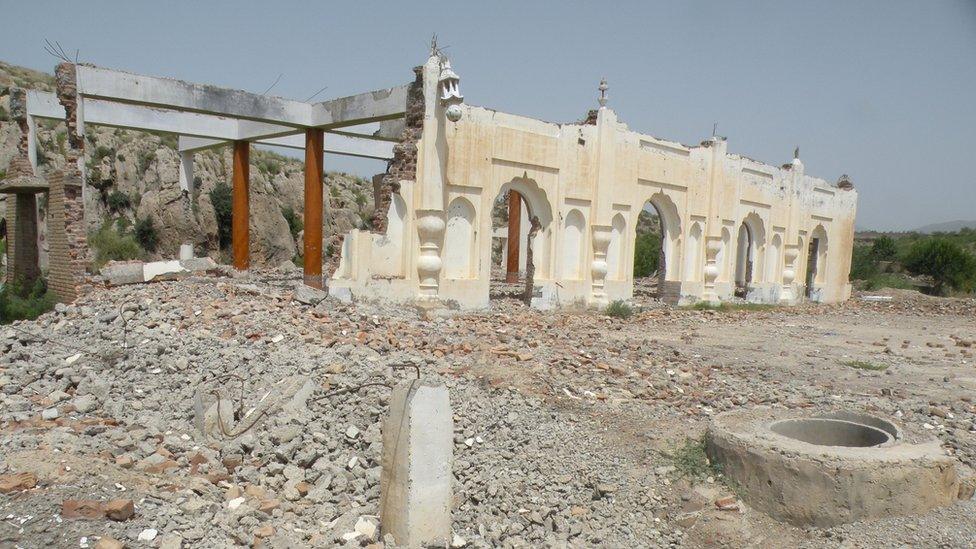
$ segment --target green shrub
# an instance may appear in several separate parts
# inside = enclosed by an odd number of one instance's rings
[[[131,200],[127,194],[118,190],[113,190],[108,196],[106,200],[109,210],[116,213],[120,212],[131,207]]]
[[[281,209],[281,212],[288,225],[291,234],[293,238],[297,238],[298,233],[302,231],[304,227],[302,218],[298,216],[292,207],[288,206]]]
[[[209,194],[210,200],[215,212],[216,220],[218,228],[218,239],[220,248],[225,249],[230,245],[231,241],[232,215],[232,188],[224,182],[218,182]]]
[[[948,289],[971,291],[976,284],[976,259],[960,245],[945,238],[935,238],[916,242],[909,251],[903,263],[906,269],[910,272],[917,275],[926,275],[932,277],[934,284],[933,290],[940,295],[945,295]]]
[[[905,289],[914,289],[912,282],[901,275],[892,273],[880,273],[869,277],[865,280],[864,289],[871,291],[884,288]]]
[[[0,324],[10,323],[16,320],[32,320],[52,309],[57,301],[56,295],[48,290],[46,282],[39,278],[29,290],[25,290],[18,281],[5,285],[0,291]]]
[[[155,252],[158,245],[158,236],[151,218],[137,219],[134,227],[134,231],[136,240],[143,249],[150,252]]]
[[[884,235],[874,240],[871,248],[870,255],[877,261],[892,261],[896,259],[898,251],[895,241],[891,236]]]
[[[646,233],[637,235],[635,247],[634,274],[635,277],[646,277],[658,270],[661,247],[661,236],[653,233]]]
[[[850,280],[866,280],[878,274],[879,270],[878,263],[873,253],[873,247],[865,245],[854,245],[852,252],[852,258],[850,276]]]
[[[0,121],[8,121],[9,119],[9,115],[5,108],[4,109],[1,105],[0,108]]]
[[[122,261],[138,259],[145,254],[133,235],[118,231],[111,222],[106,222],[97,232],[89,236],[89,244],[95,251],[95,267],[99,268],[110,261]]]
[[[624,319],[630,318],[633,314],[633,308],[623,300],[616,300],[607,305],[605,310],[605,314],[610,317]]]
[[[112,148],[102,145],[95,148],[94,154],[93,161],[97,163],[100,162],[103,158],[111,156],[115,152]]]

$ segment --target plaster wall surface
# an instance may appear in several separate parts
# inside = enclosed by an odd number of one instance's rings
[[[664,221],[665,284],[673,290],[671,301],[686,303],[730,300],[738,283],[748,301],[789,304],[805,298],[834,303],[850,297],[849,272],[857,194],[850,185],[837,186],[807,175],[799,158],[777,167],[728,152],[726,139],[714,137],[692,147],[630,130],[609,107],[598,109],[594,124],[556,124],[463,104],[459,121],[448,121],[437,93],[440,66],[434,57],[424,66],[425,119],[413,192],[403,194],[411,221],[424,216],[430,230],[408,224],[404,229],[427,243],[405,241],[400,262],[406,267],[397,287],[380,288],[375,281],[389,258],[362,257],[358,247],[345,248],[342,262],[358,264],[356,272],[332,280],[355,298],[413,300],[419,296],[462,308],[488,307],[493,229],[491,212],[496,199],[510,189],[523,194],[528,215],[539,217],[542,227],[533,240],[536,296],[547,296],[537,306],[596,306],[632,296],[637,217],[645,206],[652,205]],[[748,273],[736,274],[746,256],[752,265]],[[807,271],[814,273],[810,289],[806,287]],[[744,242],[739,236],[743,226],[750,236]],[[422,276],[427,276],[425,290],[420,292]],[[412,267],[421,259],[423,273]],[[811,240],[817,248],[810,256]]]

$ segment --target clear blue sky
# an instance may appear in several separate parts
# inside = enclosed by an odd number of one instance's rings
[[[976,154],[976,0],[942,0],[678,2],[273,2],[9,1],[4,2],[0,59],[50,72],[56,61],[43,51],[43,38],[60,41],[67,50],[80,49],[80,60],[104,66],[261,92],[283,73],[272,93],[302,100],[327,85],[319,100],[405,83],[412,77],[410,68],[424,61],[430,36],[436,32],[452,58],[466,102],[552,121],[575,121],[596,104],[596,86],[603,75],[610,81],[610,105],[632,129],[694,145],[710,134],[714,121],[728,138],[730,151],[775,164],[786,162],[798,144],[808,173],[831,181],[848,172],[860,193],[858,227],[897,229],[956,219],[976,219],[976,172],[970,167]],[[383,170],[383,163],[327,158],[328,167],[370,175]]]

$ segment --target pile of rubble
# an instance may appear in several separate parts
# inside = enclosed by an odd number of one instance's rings
[[[889,381],[887,372],[848,370],[825,381],[826,363],[814,349],[793,349],[804,368],[784,373],[756,354],[766,337],[840,337],[805,324],[811,317],[804,309],[719,312],[652,307],[625,321],[590,313],[539,312],[504,298],[490,312],[426,317],[407,307],[340,303],[298,283],[300,274],[272,271],[230,277],[187,275],[180,280],[92,289],[74,305],[62,306],[37,320],[0,327],[0,490],[0,543],[109,548],[113,539],[130,547],[263,545],[273,547],[379,544],[381,427],[392,385],[417,373],[448,386],[455,417],[455,464],[454,547],[685,545],[706,500],[710,512],[738,516],[743,512],[729,492],[715,487],[706,497],[725,503],[712,505],[677,472],[667,449],[703,430],[710,417],[720,411],[759,406],[798,408],[855,405],[928,427],[965,463],[976,463],[975,410],[972,401],[924,396]],[[709,332],[753,329],[765,325],[744,355],[729,352]],[[883,354],[897,370],[899,356]]]

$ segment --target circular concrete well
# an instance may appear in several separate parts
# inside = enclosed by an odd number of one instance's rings
[[[778,421],[770,425],[770,430],[774,433],[812,445],[854,447],[869,447],[878,446],[893,441],[888,433],[870,426],[836,419],[820,418],[801,418]]]
[[[863,520],[918,513],[949,504],[957,499],[960,484],[953,459],[945,454],[936,440],[925,438],[920,432],[921,442],[908,443],[901,429],[890,421],[870,415],[843,411],[816,415],[784,410],[751,410],[720,414],[713,420],[706,437],[706,450],[709,457],[738,488],[742,499],[752,507],[780,520],[801,526],[827,526]]]

